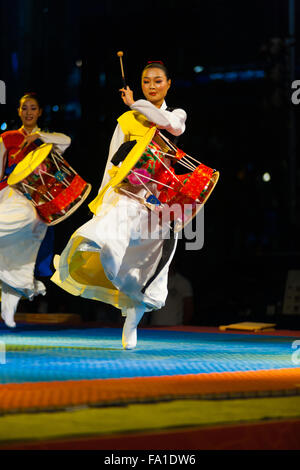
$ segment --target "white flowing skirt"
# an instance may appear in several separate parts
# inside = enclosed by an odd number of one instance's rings
[[[102,204],[94,217],[75,232],[61,255],[57,269],[62,287],[68,277],[70,283],[70,275],[69,266],[71,262],[70,256],[75,256],[77,251],[86,252],[97,252],[106,276],[116,289],[132,300],[134,305],[144,304],[146,312],[164,306],[168,291],[167,287],[169,266],[175,252],[177,241],[176,236],[172,251],[164,266],[156,277],[156,271],[162,256],[164,242],[168,235],[169,227],[163,230],[159,225],[157,216],[151,217],[150,211],[137,200],[111,191],[105,198]],[[97,295],[93,289],[82,289],[80,295],[109,303],[121,308],[115,303],[113,295]],[[73,247],[77,239],[81,240],[74,252]]]
[[[43,283],[34,279],[34,272],[36,259],[40,245],[46,233],[47,225],[40,220],[35,209],[31,203],[23,196],[10,187],[6,187],[0,191],[0,284],[6,284],[17,291],[28,299],[32,299],[36,295],[41,294],[45,294],[45,287]]]

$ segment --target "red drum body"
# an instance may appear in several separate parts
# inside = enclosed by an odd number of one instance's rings
[[[85,182],[60,154],[54,150],[52,144],[44,144],[28,154],[16,167],[8,179],[8,184],[29,199],[36,209],[42,220],[48,225],[54,225],[59,223],[74,213],[84,201],[88,195],[91,189],[91,185]]]
[[[150,208],[163,214],[169,213],[169,222],[174,221],[174,231],[179,232],[188,223],[192,220],[205,203],[213,190],[219,178],[219,172],[207,166],[186,154],[172,143],[161,133],[157,130],[151,141],[146,148],[138,161],[127,176],[125,181],[130,184],[125,186],[127,193],[130,185],[134,188],[138,186],[143,187],[149,191],[146,194],[144,203]],[[184,174],[176,174],[176,169],[179,165],[185,168],[188,172]]]

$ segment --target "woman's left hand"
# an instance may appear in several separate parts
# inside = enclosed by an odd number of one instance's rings
[[[26,147],[36,140],[39,139],[40,139],[40,137],[39,133],[32,133],[34,134],[30,134],[26,136],[25,136],[23,141],[20,145],[19,147],[22,149]]]
[[[122,92],[121,98],[122,96],[123,101],[126,105],[130,106],[135,102],[133,98],[133,92],[128,86],[125,88],[120,88],[122,89],[118,90]]]

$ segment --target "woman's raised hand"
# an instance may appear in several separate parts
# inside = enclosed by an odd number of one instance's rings
[[[30,134],[25,136],[23,142],[21,143],[19,147],[22,149],[26,147],[36,140],[40,138],[40,135],[37,133],[33,133],[35,134]]]
[[[126,105],[131,106],[134,102],[133,96],[133,92],[128,86],[125,88],[120,88],[122,89],[118,90],[122,92],[121,96],[123,100],[123,101]]]

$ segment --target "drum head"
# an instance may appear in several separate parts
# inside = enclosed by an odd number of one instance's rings
[[[204,205],[210,196],[216,185],[218,181],[219,177],[219,172],[215,171],[209,183],[209,187],[205,198],[202,203],[188,204],[186,209],[183,213],[183,218],[182,216],[175,221],[174,230],[175,233],[179,232],[191,222],[192,220],[204,206]],[[180,194],[177,201],[180,202]]]
[[[7,181],[9,185],[13,185],[21,181],[30,175],[40,164],[49,154],[52,149],[53,145],[51,144],[44,144],[32,151],[18,164],[10,175]]]

